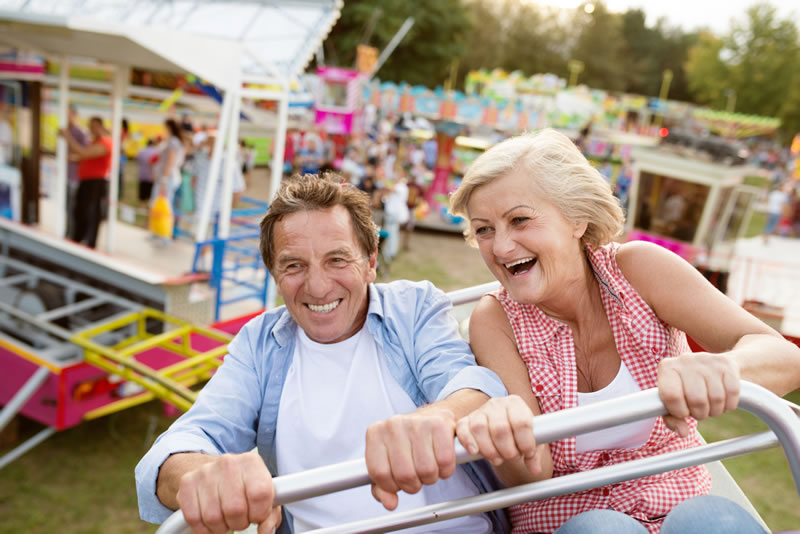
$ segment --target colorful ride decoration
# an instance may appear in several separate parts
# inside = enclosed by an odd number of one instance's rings
[[[329,134],[340,135],[349,135],[362,129],[361,122],[361,86],[366,76],[355,70],[336,67],[319,67],[317,70],[318,82],[315,92],[315,124]]]
[[[780,119],[776,118],[706,109],[694,109],[691,114],[695,121],[706,127],[712,132],[726,138],[741,138],[771,134],[780,127],[781,123]]]

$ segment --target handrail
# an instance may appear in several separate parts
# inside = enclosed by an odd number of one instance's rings
[[[378,517],[315,532],[379,532],[435,522],[503,507],[518,503],[581,490],[706,462],[774,446],[776,438],[784,448],[797,489],[800,494],[800,420],[783,400],[762,387],[742,380],[739,403],[739,408],[754,414],[768,424],[773,431],[623,463],[468,498]],[[572,408],[535,417],[534,433],[537,443],[547,443],[625,423],[665,415],[666,411],[656,388],[586,406]],[[370,483],[364,459],[359,459],[274,478],[276,504],[285,504]],[[170,516],[158,530],[156,534],[186,534],[191,533],[180,510]],[[457,462],[463,463],[474,459],[457,443]]]

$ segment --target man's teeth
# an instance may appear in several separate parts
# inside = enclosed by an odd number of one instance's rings
[[[521,264],[531,261],[535,260],[534,259],[533,257],[529,257],[527,258],[521,259],[511,263],[505,264],[503,265],[508,269],[510,269],[515,266]]]
[[[307,304],[312,311],[317,312],[327,313],[331,311],[337,307],[341,301],[341,299],[338,299],[330,303],[323,305],[319,305]]]

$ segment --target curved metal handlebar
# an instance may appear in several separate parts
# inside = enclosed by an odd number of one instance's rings
[[[800,494],[800,420],[782,400],[761,386],[742,381],[739,407],[755,415],[767,423],[772,431],[623,463],[449,502],[314,531],[320,533],[385,532],[487,511],[529,501],[582,490],[747,453],[772,447],[779,441],[785,452],[797,489]],[[657,392],[654,388],[611,400],[537,416],[535,420],[534,433],[537,443],[547,443],[609,427],[667,414]],[[369,484],[370,480],[364,459],[359,459],[274,478],[276,504],[284,504]],[[156,534],[187,534],[191,532],[180,510],[170,516],[158,530]],[[456,442],[457,463],[475,460]]]

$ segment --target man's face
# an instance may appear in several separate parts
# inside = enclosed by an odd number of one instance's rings
[[[104,132],[101,121],[91,120],[89,124],[89,128],[91,133],[96,137],[101,137]]]
[[[334,343],[349,338],[360,330],[366,318],[368,303],[368,285],[376,279],[377,250],[367,257],[356,238],[349,212],[342,205],[330,209],[298,212],[286,216],[274,226],[274,242],[275,260],[272,275],[291,315],[310,338],[319,343]]]

